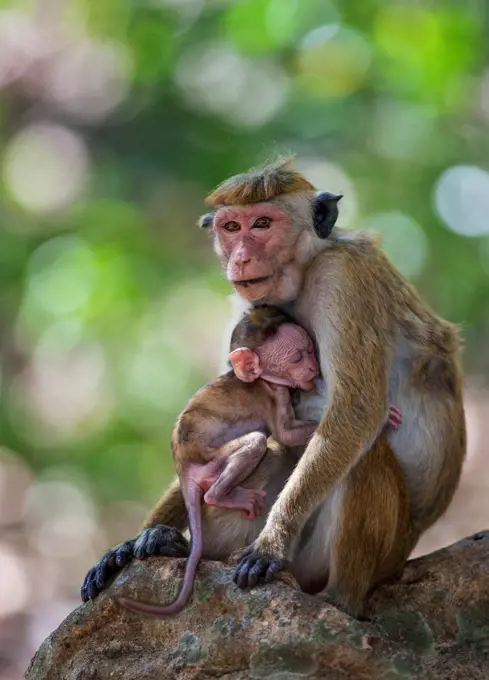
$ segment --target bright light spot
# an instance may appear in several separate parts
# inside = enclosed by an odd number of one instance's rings
[[[260,126],[271,120],[284,103],[288,89],[288,81],[286,73],[276,64],[269,62],[262,62],[259,67],[249,67],[246,71],[245,81],[239,104],[236,102],[235,108],[227,112],[225,118],[231,122],[245,127]]]
[[[44,523],[39,529],[35,538],[35,542],[39,551],[47,556],[64,557],[70,557],[84,553],[90,543],[95,530],[94,523],[90,518],[84,517],[71,517],[61,516]]]
[[[441,40],[440,25],[435,15],[418,5],[409,6],[403,5],[386,5],[378,13],[374,27],[377,41],[382,48],[391,56],[411,60],[415,62],[422,62],[428,50],[434,51]]]
[[[298,12],[300,12],[300,5],[299,0],[288,0],[284,4],[283,0],[269,0],[266,8],[265,19],[267,29],[270,35],[280,42],[283,36],[287,36],[293,33],[294,28],[298,21]]]
[[[358,90],[364,82],[371,63],[371,49],[368,42],[357,32],[334,23],[316,28],[306,36],[302,41],[297,63],[299,81],[305,88],[313,93],[329,98],[339,98],[347,96]]]
[[[45,356],[74,349],[81,341],[84,331],[84,326],[81,320],[71,318],[61,320],[47,327],[41,335],[36,348],[40,355]]]
[[[164,342],[173,345],[177,350],[177,342],[180,349],[182,361],[189,362],[203,373],[209,373],[219,360],[220,352],[219,346],[228,317],[228,306],[226,298],[213,292],[207,288],[204,281],[199,283],[185,284],[175,288],[166,300],[162,309],[161,319],[174,319],[174,324],[172,333],[168,333],[168,323],[162,324],[161,332],[164,337]]]
[[[175,71],[175,82],[190,105],[198,109],[202,108],[221,117],[229,122],[243,127],[263,125],[275,115],[285,101],[288,88],[287,75],[278,65],[271,61],[251,62],[227,45],[212,43],[191,48],[180,60]]]
[[[331,23],[316,28],[309,32],[302,40],[300,46],[304,50],[313,49],[321,46],[337,35],[340,29],[340,23]]]
[[[93,505],[90,500],[80,489],[66,481],[40,481],[30,489],[25,506],[25,520],[30,530],[33,541],[40,553],[47,556],[70,557],[83,553],[89,546],[96,529]]]
[[[406,158],[418,161],[428,154],[431,161],[433,157],[433,138],[436,122],[436,112],[429,107],[415,106],[405,102],[390,100],[384,101],[380,100],[378,104],[377,120],[374,129],[374,138],[373,143],[377,152],[388,158]]]
[[[139,423],[143,420],[151,424],[161,420],[161,413],[174,412],[176,403],[185,403],[189,396],[192,377],[197,369],[202,373],[212,374],[219,359],[221,336],[227,320],[225,298],[214,293],[207,288],[205,282],[195,281],[191,284],[178,287],[142,321],[136,346],[132,348],[125,362],[123,378],[128,414],[134,413]]]
[[[2,617],[22,611],[27,606],[30,594],[30,590],[26,571],[24,561],[16,552],[6,545],[0,545],[0,573],[2,576],[0,580],[0,616]]]
[[[56,237],[45,242],[36,249],[29,262],[28,295],[39,305],[54,316],[68,314],[84,307],[92,294],[98,282],[98,273],[94,254],[84,240],[78,237],[69,235]]]
[[[191,370],[175,349],[161,347],[158,352],[155,347],[151,348],[143,345],[139,350],[132,352],[126,366],[125,375],[126,389],[132,400],[139,404],[140,408],[151,407],[159,412],[171,411],[175,408],[175,403],[179,403],[189,396],[187,386],[190,380]],[[143,411],[137,414],[140,420],[143,416]]]
[[[0,524],[4,525],[17,524],[21,520],[24,501],[33,481],[33,477],[32,473],[22,460],[11,452],[4,448],[0,448]]]
[[[322,190],[337,194],[344,194],[339,204],[339,216],[337,225],[341,227],[349,223],[355,216],[357,212],[357,201],[355,188],[351,180],[345,172],[338,165],[321,160],[317,158],[299,158],[295,164],[297,169],[301,172],[316,186],[318,190]]]
[[[3,172],[6,185],[14,199],[27,210],[39,213],[49,213],[66,207],[81,193],[86,180],[88,169],[88,159],[85,145],[81,136],[60,125],[48,123],[36,123],[18,132],[11,140],[5,152]]]
[[[45,96],[55,102],[59,107],[77,118],[87,121],[98,121],[106,116],[122,102],[128,93],[132,68],[127,49],[120,43],[95,43],[86,39],[66,48],[61,58],[54,60],[51,68],[47,71],[45,85]]]
[[[400,212],[388,212],[375,214],[362,223],[361,227],[367,229],[378,232],[382,235],[382,248],[398,269],[407,277],[416,277],[421,273],[427,261],[429,252],[428,240],[421,226],[409,216]]]
[[[32,17],[19,11],[8,10],[0,12],[0,87],[9,84],[18,78],[28,69],[43,50],[42,45],[42,36]]]
[[[13,384],[21,399],[50,432],[51,436],[63,436],[68,437],[87,433],[104,424],[109,415],[110,405],[105,387],[106,364],[102,349],[98,344],[76,346],[72,351],[54,356],[44,356],[36,350],[30,365]]]
[[[489,172],[475,166],[454,166],[443,173],[436,184],[434,194],[435,207],[445,224],[453,231],[464,236],[475,237],[489,234]]]

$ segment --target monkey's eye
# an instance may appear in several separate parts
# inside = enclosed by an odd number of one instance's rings
[[[302,353],[298,352],[299,353],[295,353],[290,359],[290,362],[293,364],[299,364],[302,360]]]
[[[270,227],[272,221],[271,217],[263,216],[256,219],[252,226],[255,228],[264,229],[266,229]]]
[[[238,222],[234,221],[229,221],[223,225],[223,229],[228,232],[236,232],[240,230],[240,225]]]

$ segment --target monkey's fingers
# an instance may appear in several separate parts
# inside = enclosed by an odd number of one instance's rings
[[[125,542],[106,552],[98,562],[90,569],[85,578],[81,588],[81,600],[85,602],[96,597],[100,592],[106,588],[121,569],[133,559],[134,538]]]
[[[95,581],[95,567],[92,567],[87,574],[82,585],[80,593],[81,598],[82,602],[86,602],[91,599],[92,599],[98,595],[100,591],[97,587]]]
[[[400,412],[396,413],[390,412],[388,419],[388,423],[390,427],[396,430],[398,429],[398,428],[402,423],[402,417]]]
[[[134,551],[135,539],[131,539],[122,544],[114,549],[114,554],[111,561],[111,565],[113,562],[117,567],[122,568],[132,561],[134,557]]]
[[[144,530],[138,535],[135,541],[134,554],[138,559],[145,559],[151,556],[184,557],[188,557],[188,543],[184,536],[176,529],[165,525],[158,525]]]
[[[262,556],[253,552],[248,548],[247,556],[242,555],[241,559],[237,566],[233,575],[233,580],[239,588],[253,587],[261,582],[268,583],[272,581],[275,574],[284,568],[284,564],[282,560],[269,556]]]
[[[271,560],[264,578],[264,583],[270,583],[278,572],[284,568],[284,564],[282,560],[276,559]]]

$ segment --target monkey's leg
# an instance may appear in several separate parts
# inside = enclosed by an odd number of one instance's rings
[[[103,556],[88,572],[81,587],[81,598],[84,602],[95,597],[103,590],[107,588],[119,572],[136,557],[140,559],[155,555],[171,557],[186,557],[188,553],[188,542],[178,529],[185,529],[187,521],[186,509],[178,480],[174,480],[168,489],[148,516],[139,535],[135,538],[130,539],[106,552]]]
[[[400,466],[385,437],[381,435],[370,450],[351,471],[341,486],[341,491],[338,495],[337,521],[334,526],[330,547],[329,580],[325,591],[332,601],[353,616],[362,614],[366,596],[375,585],[400,571],[408,557],[412,546],[412,536],[408,494]]]
[[[267,439],[265,435],[259,432],[253,432],[236,439],[220,448],[220,455],[227,454],[222,471],[205,493],[204,500],[207,504],[223,508],[242,509],[245,517],[252,519],[256,516],[262,514],[265,508],[264,497],[267,494],[263,491],[237,486],[248,477],[257,467],[267,452]],[[232,453],[228,453],[231,446]]]
[[[265,513],[255,519],[244,519],[240,512],[208,505],[204,505],[204,548],[203,557],[207,559],[225,561],[236,551],[242,550],[258,537],[263,528],[267,514],[294,468],[297,462],[297,458],[292,451],[281,446],[276,442],[270,439],[268,443],[268,450],[254,472],[242,482],[241,486],[247,489],[257,489],[265,492],[264,500],[266,505]]]

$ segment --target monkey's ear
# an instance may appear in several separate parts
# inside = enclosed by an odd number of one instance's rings
[[[229,354],[228,358],[236,375],[241,381],[248,382],[253,382],[259,378],[262,373],[258,355],[252,350],[248,348],[242,347],[234,350]]]
[[[327,238],[330,234],[335,224],[339,214],[337,202],[342,198],[342,195],[335,195],[328,192],[320,192],[315,195],[313,206],[313,226],[316,233],[321,239]]]
[[[214,214],[212,213],[208,213],[204,215],[203,215],[199,218],[198,223],[199,228],[207,229],[212,226]]]

